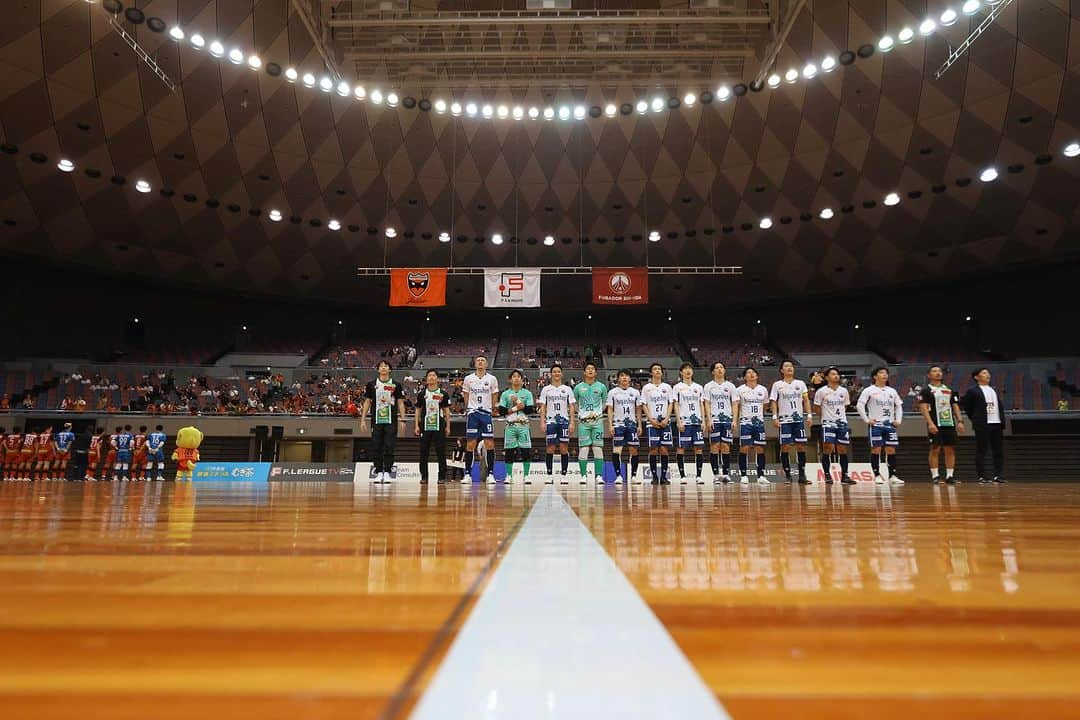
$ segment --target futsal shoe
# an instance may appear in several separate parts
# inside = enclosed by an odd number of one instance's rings
[[[828,485],[832,485],[834,482],[832,477],[831,474],[827,474],[825,478],[825,484]]]
[[[850,475],[843,475],[841,478],[841,484],[846,485],[853,485],[857,484],[857,481],[850,477]]]
[[[790,471],[785,471],[785,483],[787,484],[791,484],[793,479]]]
[[[569,480],[568,476],[564,471],[561,475],[560,480],[560,484],[564,485],[568,485],[569,484]]]
[[[803,485],[809,485],[810,482],[806,475],[805,471],[800,470],[798,476],[798,484]],[[827,481],[831,484],[831,478]]]
[[[487,476],[486,480],[487,484],[492,485],[496,484],[496,480],[495,476],[491,473],[490,472]]]
[[[881,475],[877,475],[874,479],[875,484],[882,485],[886,483],[886,481],[885,477]]]
[[[896,475],[892,475],[890,478],[890,483],[894,485],[903,485],[906,483]]]
[[[740,483],[744,485],[748,485],[749,484],[749,480],[748,476],[744,475],[743,474],[740,478]]]
[[[978,481],[980,485],[981,484],[992,484],[993,480],[988,478],[982,477],[980,477]]]
[[[757,478],[757,483],[762,485],[766,485],[770,484],[768,479],[763,475],[759,475]]]
[[[954,485],[958,484],[958,480],[954,477],[948,477],[945,479],[945,483],[949,485]]]
[[[996,476],[993,478],[993,482],[999,484],[1007,484],[1007,480],[1000,476]]]
[[[696,484],[701,485],[705,484],[705,480],[703,476],[703,475],[698,474],[696,478]]]

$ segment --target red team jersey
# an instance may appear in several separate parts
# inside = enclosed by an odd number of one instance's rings
[[[89,450],[89,454],[93,456],[98,456],[100,453],[100,449],[103,437],[100,435],[95,435],[91,437]]]
[[[25,455],[33,454],[35,450],[38,436],[37,433],[28,432],[23,434],[21,452]]]
[[[37,455],[42,456],[47,456],[52,455],[54,450],[53,443],[53,436],[51,432],[43,432],[38,437],[36,448]]]
[[[9,434],[4,439],[4,447],[5,454],[13,455],[18,453],[22,442],[22,436],[19,434]]]
[[[142,434],[135,434],[133,437],[132,446],[135,456],[145,455],[147,453],[147,449],[146,445],[147,439],[146,435]]]

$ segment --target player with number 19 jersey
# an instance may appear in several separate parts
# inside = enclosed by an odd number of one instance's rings
[[[721,383],[711,380],[703,388],[706,400],[709,404],[710,426],[710,443],[733,443],[732,427],[734,416],[734,404],[738,399],[737,390],[734,384],[726,380]]]

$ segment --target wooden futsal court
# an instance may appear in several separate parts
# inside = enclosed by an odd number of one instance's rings
[[[544,487],[376,486],[343,484],[2,483],[0,498],[0,718],[407,718]],[[1078,717],[1076,671],[1080,664],[1080,487],[1069,484],[937,487],[911,484],[905,487],[800,488],[787,486],[560,487],[558,491],[656,615],[727,712],[734,718],[785,717]],[[651,668],[604,666],[601,671],[624,673],[627,691],[648,680]]]

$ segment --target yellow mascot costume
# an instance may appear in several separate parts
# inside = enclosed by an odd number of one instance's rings
[[[177,462],[176,481],[186,480],[191,481],[196,463],[200,461],[199,448],[204,437],[203,433],[197,428],[189,426],[180,429],[177,434],[176,443],[176,449],[171,456],[173,460]]]

